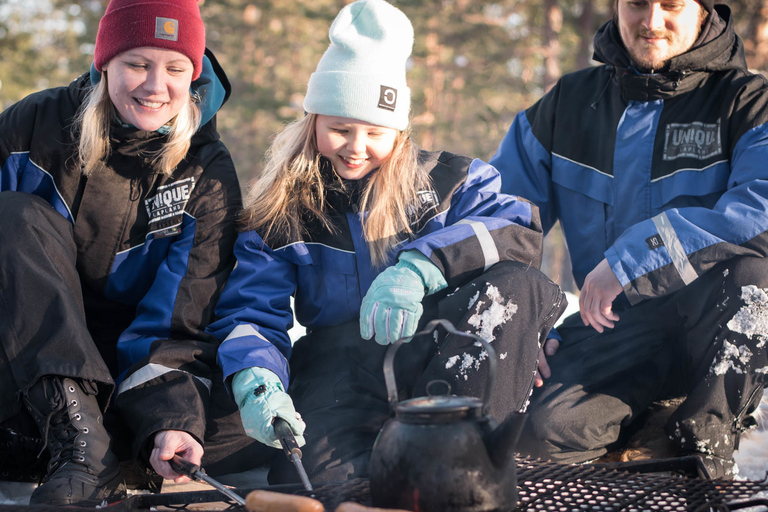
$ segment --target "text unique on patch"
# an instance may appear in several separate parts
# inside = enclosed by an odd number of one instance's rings
[[[187,202],[195,185],[194,178],[188,178],[183,180],[159,187],[156,195],[145,200],[145,204],[150,220],[150,224],[156,222],[178,215],[183,212]]]
[[[699,122],[685,123],[671,123],[666,126],[663,160],[667,161],[685,157],[704,160],[723,153],[720,134],[720,119],[715,123],[703,123]]]

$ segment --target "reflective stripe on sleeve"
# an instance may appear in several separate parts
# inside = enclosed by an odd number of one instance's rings
[[[121,383],[118,389],[118,395],[160,376],[170,372],[174,372],[189,373],[175,368],[171,368],[155,363],[150,363],[133,373]],[[212,385],[212,381],[204,378],[189,374],[201,382],[210,392]]]
[[[695,270],[691,264],[682,246],[678,237],[665,212],[663,212],[652,219],[661,237],[675,267],[684,283],[687,285],[694,281],[698,276]]]
[[[248,336],[256,336],[261,339],[268,342],[268,340],[257,330],[250,324],[239,324],[229,334],[224,341],[225,342],[232,339]]]
[[[488,270],[492,266],[500,261],[498,250],[493,239],[484,223],[467,219],[463,219],[456,223],[459,224],[470,224],[481,247],[485,261],[485,265],[484,270]]]

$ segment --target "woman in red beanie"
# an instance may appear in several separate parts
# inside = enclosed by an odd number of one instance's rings
[[[198,465],[202,460],[210,473],[235,472],[258,463],[259,444],[244,435],[235,406],[214,374],[216,339],[204,333],[220,290],[234,263],[235,215],[240,206],[240,190],[233,163],[215,128],[213,117],[229,95],[229,82],[211,54],[206,53],[204,27],[196,0],[112,0],[98,28],[93,69],[68,85],[31,95],[0,113],[0,321],[0,475],[20,479],[44,472],[44,483],[32,493],[32,504],[97,506],[126,496],[120,460],[132,456],[167,478],[184,481],[166,462],[176,453]]]

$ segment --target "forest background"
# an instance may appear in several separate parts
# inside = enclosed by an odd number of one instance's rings
[[[412,21],[416,33],[413,55],[409,62],[408,80],[412,93],[411,115],[414,140],[425,150],[443,149],[488,160],[517,113],[536,102],[563,74],[592,65],[592,37],[599,26],[611,17],[612,0],[501,0],[494,2],[471,0],[398,0],[391,2],[405,12]],[[307,82],[328,43],[328,27],[346,0],[202,0],[199,5],[207,28],[207,46],[214,51],[232,83],[233,94],[218,116],[218,129],[234,160],[244,189],[263,167],[263,156],[272,137],[283,125],[303,115],[302,104]],[[96,29],[109,0],[0,0],[0,111],[32,92],[68,83],[89,68],[92,61]],[[754,72],[768,72],[768,0],[726,0],[733,13],[737,31],[744,41],[749,65]],[[544,271],[567,291],[576,291],[570,273],[565,245],[557,225],[546,239]]]

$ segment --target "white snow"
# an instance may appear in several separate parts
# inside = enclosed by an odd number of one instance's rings
[[[579,311],[579,301],[578,296],[570,292],[565,292],[566,302],[567,300],[567,305],[566,309],[556,323],[555,327],[559,326],[568,316]]]
[[[741,333],[751,338],[755,338],[759,340],[758,347],[763,347],[768,339],[768,294],[765,289],[759,288],[753,285],[742,286],[742,293],[741,297],[745,304],[728,323],[727,326],[731,331]]]
[[[745,345],[738,347],[724,339],[722,348],[709,371],[717,375],[724,375],[727,371],[732,370],[736,373],[741,374],[744,370],[737,364],[740,363],[744,366],[748,363],[752,355],[752,351]]]
[[[757,429],[742,434],[739,448],[734,454],[734,459],[738,467],[738,474],[736,478],[742,480],[761,480],[768,476],[768,392],[765,392],[760,405],[755,414],[758,421]]]
[[[468,320],[469,324],[477,329],[476,334],[490,342],[494,340],[493,330],[510,319],[517,312],[518,306],[510,301],[506,301],[501,295],[497,287],[489,284],[485,295],[491,300],[490,306],[481,313],[477,313],[471,316]],[[479,310],[479,306],[485,302],[480,302],[477,306]]]
[[[470,309],[474,306],[478,299],[480,294],[480,293],[479,289],[470,299],[468,305],[468,309]]]

